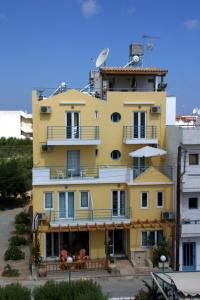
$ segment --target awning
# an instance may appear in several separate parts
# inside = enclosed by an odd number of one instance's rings
[[[148,146],[144,146],[146,147],[143,147],[137,150],[130,153],[129,152],[129,156],[134,157],[148,157],[161,156],[167,154],[167,152],[165,150],[161,149]]]
[[[180,297],[181,300],[182,298],[181,296],[182,294],[185,300],[185,297],[189,297],[190,300],[190,296],[195,297],[200,297],[200,272],[170,272],[168,273],[153,273],[154,276],[167,284],[172,287],[175,286]],[[191,299],[195,299],[197,298],[193,298]]]

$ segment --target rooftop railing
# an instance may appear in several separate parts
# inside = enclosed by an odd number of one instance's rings
[[[106,97],[107,92],[159,92],[163,91],[158,88],[157,89],[150,87],[143,88],[141,87],[133,87],[135,88],[129,87],[122,87],[124,86],[120,87],[108,88],[108,87],[100,89],[94,88],[88,89],[90,88],[84,89],[85,88],[72,87],[66,88],[62,90],[58,91],[56,91],[56,88],[36,88],[37,94],[37,100],[40,101],[44,99],[46,99],[52,96],[60,94],[73,89],[81,92],[90,94],[98,98],[100,98],[105,99]]]
[[[48,126],[47,131],[47,139],[50,140],[69,140],[73,139],[82,140],[99,140],[99,126]]]

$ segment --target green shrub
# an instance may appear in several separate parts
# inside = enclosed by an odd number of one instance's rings
[[[3,273],[2,271],[2,276],[11,277],[15,277],[19,276],[19,272],[18,270],[13,268],[8,264],[4,267]]]
[[[15,224],[31,224],[31,219],[29,214],[23,211],[21,212],[15,216]]]
[[[171,256],[171,247],[169,241],[167,241],[164,237],[163,240],[156,246],[158,247],[153,247],[151,250],[151,259],[154,267],[157,266],[160,261],[160,259],[161,255],[165,255],[167,259],[168,260]]]
[[[28,243],[29,243],[27,239],[22,236],[13,236],[9,241],[11,246],[15,246],[28,245]]]
[[[25,253],[20,250],[17,246],[9,246],[9,247],[6,251],[4,255],[4,259],[7,261],[8,260],[17,260],[24,259],[25,257]]]
[[[43,286],[38,287],[34,288],[33,295],[35,300],[47,300],[45,299],[52,300],[104,300],[109,299],[105,296],[104,296],[99,285],[97,283],[90,281],[85,281],[65,282],[61,282],[57,283],[52,281],[49,281]]]
[[[18,284],[11,284],[4,287],[0,287],[0,300],[30,300],[31,298],[31,293],[29,289],[21,286],[21,285],[17,283]]]
[[[28,226],[24,224],[16,224],[15,227],[16,233],[19,234],[24,234],[32,232],[31,231],[31,230],[30,226]]]

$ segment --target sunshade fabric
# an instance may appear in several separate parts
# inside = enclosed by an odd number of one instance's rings
[[[155,273],[155,275],[164,281],[169,284],[172,284],[172,279],[174,283],[179,291],[183,293],[186,297],[189,296],[200,296],[200,272],[172,272],[170,273]]]
[[[165,150],[161,149],[148,146],[144,146],[146,147],[143,147],[137,150],[130,153],[129,152],[129,156],[134,157],[148,157],[161,156],[167,154],[167,152]]]

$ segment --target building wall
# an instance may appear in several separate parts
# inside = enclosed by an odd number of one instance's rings
[[[4,137],[7,138],[11,137],[22,138],[26,137],[26,132],[23,133],[22,130],[23,128],[27,129],[27,125],[29,127],[28,131],[31,135],[32,133],[31,125],[32,123],[32,118],[30,114],[27,114],[22,111],[0,111],[0,137]],[[22,123],[27,123],[25,124]]]
[[[80,150],[80,156],[81,164],[86,166],[109,165],[133,165],[133,160],[129,155],[130,152],[147,145],[135,144],[137,145],[126,145],[123,141],[123,126],[133,126],[133,111],[145,111],[147,118],[147,126],[157,126],[158,138],[158,147],[165,148],[166,130],[166,96],[165,92],[107,92],[107,102],[74,90],[69,91],[40,101],[36,100],[36,92],[33,92],[33,112],[34,120],[33,124],[34,134],[33,149],[34,167],[51,166],[66,166],[66,150]],[[43,195],[45,191],[54,192],[54,210],[58,210],[58,191],[75,191],[75,208],[80,210],[79,199],[79,195],[80,191],[87,190],[91,192],[93,205],[93,209],[112,209],[112,190],[126,189],[127,193],[127,207],[131,207],[132,211],[132,221],[158,220],[155,228],[161,229],[159,222],[161,219],[161,211],[172,211],[173,185],[170,179],[154,168],[150,168],[136,179],[129,182],[118,182],[117,175],[112,172],[109,176],[113,180],[112,184],[101,183],[95,182],[95,184],[85,182],[76,184],[70,183],[61,184],[37,185],[33,185],[33,209],[34,213],[44,211],[44,199]],[[47,126],[66,126],[65,111],[80,111],[80,126],[99,126],[100,130],[100,145],[94,146],[53,146],[52,152],[46,153],[41,153],[41,145],[47,143]],[[90,253],[91,257],[105,257],[105,231],[90,232]],[[127,238],[128,252],[132,248],[141,248],[141,237],[142,225],[140,229],[131,229]],[[148,191],[149,199],[149,205],[148,209],[141,209],[141,191]],[[156,208],[156,191],[164,191],[164,208]],[[155,165],[164,164],[165,160],[163,157],[149,159],[149,163]],[[118,111],[121,115],[121,120],[117,123],[111,122],[111,114]],[[49,114],[40,114],[40,106],[51,106],[52,112]],[[149,112],[152,105],[161,106],[161,114],[153,114]],[[113,160],[110,155],[113,150],[120,150],[121,156],[119,160]],[[167,227],[164,230],[169,238],[171,236]],[[42,245],[44,245],[43,236],[40,235]],[[95,118],[96,111],[98,111],[98,118]],[[155,230],[151,225],[148,230]],[[48,227],[44,227],[43,230],[48,231]]]
[[[139,148],[139,145],[125,145],[123,142],[123,126],[133,126],[133,111],[147,111],[147,126],[157,126],[158,132],[159,147],[165,147],[166,102],[166,95],[164,92],[156,93],[150,92],[146,93],[138,92],[130,93],[132,92],[108,92],[108,100],[106,101],[100,100],[88,95],[72,90],[65,93],[51,97],[46,100],[40,101],[36,101],[36,96],[33,92],[34,132],[37,132],[37,136],[34,139],[34,164],[39,165],[46,165],[50,160],[52,164],[55,164],[54,159],[57,159],[57,155],[49,154],[48,158],[40,155],[40,149],[41,143],[46,143],[47,139],[47,126],[65,126],[65,111],[80,111],[81,126],[100,126],[100,145],[98,145],[98,154],[96,158],[96,164],[122,164],[125,162],[131,162],[128,154],[130,150]],[[113,112],[119,112],[122,117],[120,122],[116,123],[112,122],[110,118]],[[40,114],[40,107],[45,105],[52,107],[52,114]],[[113,150],[119,150],[122,155],[120,159],[116,161],[112,160],[110,155]],[[150,108],[153,104],[161,107],[162,114],[150,114]],[[92,153],[96,147],[92,146],[87,146],[87,149]],[[99,118],[95,120],[95,111],[99,111]],[[78,105],[72,104],[76,102],[84,102],[85,104]],[[58,104],[61,102],[72,103],[70,104]],[[86,156],[85,160],[85,164],[89,163]],[[136,105],[132,104],[126,105],[129,103],[140,103]],[[146,104],[142,105],[141,103],[151,103],[148,105]]]

